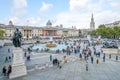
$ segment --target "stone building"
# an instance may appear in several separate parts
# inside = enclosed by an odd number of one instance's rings
[[[16,28],[20,28],[18,29],[22,32],[23,36],[24,39],[28,39],[39,38],[48,38],[52,36],[54,38],[68,37],[79,36],[79,31],[75,28],[65,28],[61,25],[56,27],[57,26],[52,26],[52,24],[50,20],[47,20],[49,21],[45,24],[47,25],[42,27],[28,26],[19,26],[13,25],[12,21],[9,22],[9,25],[3,25],[5,24],[0,25],[4,30],[5,32],[4,36],[7,38],[10,38],[11,39]]]
[[[116,21],[112,23],[105,24],[106,27],[108,27],[112,28],[116,26],[120,26],[120,21]]]

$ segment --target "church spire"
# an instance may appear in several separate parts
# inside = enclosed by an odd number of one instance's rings
[[[91,20],[93,20],[94,22],[93,14],[92,12],[92,15]]]
[[[94,20],[93,13],[92,13],[90,25],[90,29],[91,31],[95,29],[95,24]]]

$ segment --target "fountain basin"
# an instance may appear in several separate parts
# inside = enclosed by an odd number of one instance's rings
[[[46,44],[46,47],[56,47],[56,44]]]
[[[32,48],[32,50],[34,50],[39,49],[39,50],[47,48],[50,50],[54,51],[59,49],[60,50],[68,48],[66,47],[70,45],[60,44],[55,44],[58,46],[52,47],[47,47],[46,44],[36,44],[38,45],[34,45]]]

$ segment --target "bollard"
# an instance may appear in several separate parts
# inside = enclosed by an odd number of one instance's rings
[[[38,69],[38,64],[35,64],[35,69]]]

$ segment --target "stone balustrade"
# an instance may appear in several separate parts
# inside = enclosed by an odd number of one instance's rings
[[[119,49],[109,48],[102,48],[103,52],[103,53],[110,54],[120,54],[120,50]]]

